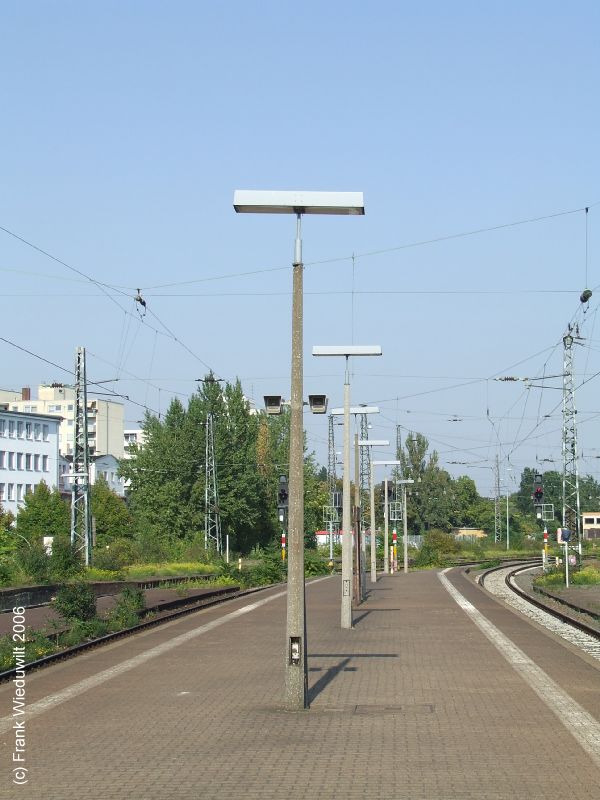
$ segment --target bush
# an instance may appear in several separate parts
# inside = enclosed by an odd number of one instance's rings
[[[26,634],[25,649],[25,663],[29,663],[57,651],[56,646],[41,632],[28,629]],[[11,635],[5,635],[0,638],[0,672],[15,668],[15,660],[13,650],[14,644]]]
[[[287,572],[286,567],[282,561],[280,555],[278,558],[269,555],[264,557],[261,561],[247,570],[243,571],[243,579],[247,586],[255,586],[279,583],[284,581]]]
[[[14,583],[16,571],[14,561],[7,559],[3,559],[0,563],[0,586],[10,586]]]
[[[25,574],[37,582],[46,583],[50,581],[50,557],[47,553],[43,545],[40,543],[31,543],[30,546],[23,545],[17,550],[16,561]]]
[[[57,537],[53,538],[52,553],[49,559],[49,571],[51,580],[59,582],[73,577],[81,573],[84,568],[81,558],[67,537]]]
[[[425,533],[422,546],[419,551],[414,561],[415,566],[419,567],[440,566],[447,566],[452,560],[452,556],[456,556],[460,551],[460,546],[454,537],[441,531],[435,529]]]
[[[170,557],[169,547],[159,539],[158,535],[151,531],[141,533],[137,541],[137,546],[140,560],[147,562],[155,562],[168,561]]]
[[[321,556],[320,554],[313,551],[305,551],[305,567],[304,572],[307,577],[311,576],[324,575],[330,574],[331,570],[329,566],[329,558]]]
[[[81,581],[74,583],[65,585],[58,590],[56,597],[52,600],[51,605],[61,616],[70,621],[73,620],[88,621],[94,619],[96,615],[96,597],[94,591],[87,583]]]
[[[95,639],[107,634],[110,630],[110,626],[106,621],[95,618],[87,621],[77,620],[73,620],[70,629],[60,637],[60,647],[73,647],[81,643]]]
[[[111,630],[120,630],[132,627],[137,624],[139,620],[139,616],[137,612],[143,609],[145,605],[144,598],[144,592],[140,589],[128,587],[123,590],[115,606],[108,615],[107,620],[109,626]]]
[[[110,545],[94,550],[93,557],[93,563],[98,569],[116,571],[132,564],[136,561],[139,551],[135,544],[131,540],[125,539],[115,539]]]

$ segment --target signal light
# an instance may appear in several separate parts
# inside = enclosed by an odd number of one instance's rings
[[[277,499],[278,501],[278,510],[280,511],[284,510],[288,508],[289,495],[288,490],[288,483],[287,476],[283,475],[279,477],[279,483]]]

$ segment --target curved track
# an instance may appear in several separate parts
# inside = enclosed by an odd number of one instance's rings
[[[512,564],[488,571],[478,578],[478,582],[490,593],[533,621],[577,647],[595,659],[600,660],[600,631],[596,628],[555,609],[528,594],[516,585],[515,578],[517,574],[534,568],[531,564],[523,565]]]

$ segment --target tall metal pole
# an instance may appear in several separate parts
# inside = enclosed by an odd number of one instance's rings
[[[222,555],[222,542],[216,466],[214,432],[214,415],[209,411],[206,419],[205,464],[205,549],[208,549],[209,545],[213,545],[218,553]]]
[[[501,535],[500,499],[500,483],[499,462],[497,454],[495,458],[494,477],[495,477],[494,484],[495,487],[494,492],[494,540],[496,544],[500,541]]]
[[[377,582],[376,560],[376,533],[375,510],[374,485],[374,467],[373,460],[371,460],[370,477],[370,529],[371,533],[370,546],[371,582],[373,584]]]
[[[562,445],[563,459],[563,478],[562,482],[563,496],[563,513],[562,518],[563,526],[573,532],[572,539],[580,546],[581,540],[580,511],[580,501],[578,471],[577,438],[575,396],[573,361],[573,345],[576,340],[581,340],[578,330],[569,325],[568,330],[563,339],[563,437]]]
[[[506,549],[509,550],[510,535],[509,530],[509,497],[508,488],[507,486],[506,497]]]
[[[88,437],[87,404],[86,361],[85,348],[79,346],[76,350],[75,379],[75,404],[73,466],[73,473],[71,491],[71,545],[83,558],[85,565],[90,566],[92,559],[92,527],[89,480],[89,446]]]
[[[388,480],[387,476],[384,480],[384,573],[389,573],[388,535],[389,527],[388,498]]]
[[[308,703],[307,656],[305,608],[304,559],[304,482],[303,459],[304,455],[303,416],[303,274],[301,232],[301,214],[298,212],[293,269],[291,389],[289,480],[289,496],[287,608],[285,692],[286,707],[291,710],[300,710],[306,708]]]
[[[350,394],[349,371],[349,360],[346,356],[344,395],[344,442],[343,453],[344,457],[342,535],[342,591],[341,614],[341,628],[352,629],[352,539],[350,481]]]
[[[404,574],[408,574],[408,546],[407,523],[407,496],[406,485],[403,483],[403,497],[402,504],[403,526],[403,568]]]

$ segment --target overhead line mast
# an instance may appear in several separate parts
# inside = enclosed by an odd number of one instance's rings
[[[573,541],[581,545],[580,502],[577,452],[577,440],[575,394],[573,359],[573,345],[583,340],[579,333],[579,328],[569,324],[563,339],[563,433],[562,442],[563,464],[563,478],[562,482],[563,498],[562,526],[573,532]]]
[[[219,503],[215,456],[214,429],[214,415],[209,411],[206,419],[205,464],[205,548],[214,547],[218,553],[222,555],[222,545]]]
[[[85,564],[89,566],[92,560],[92,527],[89,476],[89,454],[87,408],[86,369],[86,361],[85,348],[79,346],[76,350],[75,377],[75,406],[74,429],[73,464],[71,492],[71,544],[75,551],[82,556]]]

